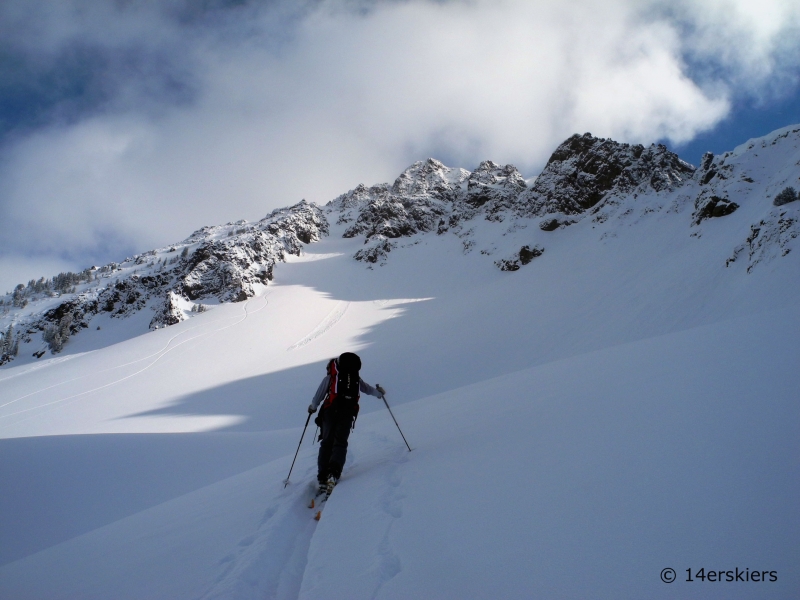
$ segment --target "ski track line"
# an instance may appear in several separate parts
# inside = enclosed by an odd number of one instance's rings
[[[210,588],[200,597],[204,600],[236,598],[265,598],[277,600],[293,600],[299,597],[301,583],[307,564],[309,548],[318,524],[312,519],[313,513],[307,507],[308,497],[314,490],[306,484],[280,491],[266,509],[255,530],[241,539],[235,548],[224,556],[218,563],[220,570]],[[311,476],[316,469],[315,465],[307,468],[303,479]]]
[[[396,457],[392,459],[386,477],[386,487],[380,501],[381,509],[390,519],[378,548],[377,564],[376,564],[378,579],[376,586],[371,596],[371,600],[376,600],[382,588],[402,571],[402,563],[400,558],[393,550],[391,542],[391,532],[398,519],[402,518],[402,501],[405,497],[401,490],[402,480],[401,469],[409,460],[404,448],[396,452]]]
[[[313,518],[314,511],[308,508],[308,499],[315,491],[316,447],[313,443],[311,449],[305,448],[298,465],[298,481],[311,480],[311,484],[296,484],[278,492],[269,503],[256,527],[248,533],[218,562],[219,572],[208,590],[200,596],[204,600],[221,600],[231,598],[261,598],[273,600],[295,600],[299,597],[309,563],[309,552],[319,525]],[[400,448],[385,435],[371,433],[370,438],[384,448],[364,463],[352,446],[344,477],[355,476],[360,472],[384,468],[385,490],[375,499],[388,520],[376,557],[369,571],[376,578],[370,597],[374,600],[384,586],[402,571],[402,564],[391,543],[391,531],[403,513],[402,468],[409,460],[404,447]],[[275,461],[288,460],[288,456]]]
[[[37,370],[59,364],[94,352],[97,350],[90,350],[90,351],[78,353],[60,357],[56,357],[49,359],[44,362],[40,362],[31,364],[26,368],[24,367],[20,367],[21,370],[5,377],[0,378],[0,383],[14,378],[19,376],[26,375]]]
[[[164,347],[148,355],[126,363],[98,371],[91,375],[83,375],[55,383],[52,385],[30,393],[0,405],[0,409],[4,407],[34,395],[74,381],[88,377],[97,375],[132,365],[155,356],[167,350],[172,342],[181,336],[186,334],[193,330],[198,328],[201,324],[199,323],[176,334],[169,339]],[[96,349],[89,352],[85,352],[64,358],[57,363],[51,362],[45,365],[38,365],[22,373],[16,373],[4,379],[0,379],[0,384],[7,379],[21,375],[26,375],[31,372],[61,363],[71,358],[76,358],[92,352],[96,352]],[[239,316],[224,317],[218,321],[226,321],[229,319],[238,319]]]
[[[95,376],[138,363],[151,358],[163,352],[167,351],[174,340],[207,323],[198,323],[171,337],[163,347],[150,355],[119,365],[98,371],[91,374],[84,375],[60,382],[25,395],[0,405],[0,409],[16,402],[50,389],[91,376]],[[0,379],[0,383],[6,380],[17,376],[24,375],[36,370],[59,364],[67,360],[95,352],[96,350],[91,351],[57,359],[58,362],[51,362],[47,364],[35,365],[30,369],[23,372],[12,375],[4,379]],[[238,316],[219,318],[215,321],[223,321],[235,318],[241,318]],[[257,312],[267,306],[265,301],[265,305],[253,312]]]
[[[350,305],[350,302],[340,301],[332,310],[310,333],[287,349],[289,351],[302,347],[328,332],[343,317]]]
[[[187,339],[182,341],[171,348],[166,349],[174,338],[187,332],[182,332],[173,337],[168,343],[163,352],[155,360],[138,371],[117,380],[92,389],[71,396],[12,413],[0,415],[0,419],[36,410],[57,404],[83,396],[115,385],[133,377],[147,370],[154,365],[164,356],[173,350],[188,342],[235,326],[245,321],[248,317],[247,305],[251,302],[249,299],[243,308],[244,312],[244,316],[237,322]],[[25,421],[34,416],[31,416],[0,427],[2,429]],[[258,312],[267,306],[268,302],[265,294],[265,302],[263,306],[253,312]],[[146,359],[139,359],[128,364],[139,362]],[[112,370],[119,367],[114,367],[105,371]],[[2,406],[6,406],[12,402],[10,402]]]

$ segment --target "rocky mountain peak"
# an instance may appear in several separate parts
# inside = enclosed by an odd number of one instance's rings
[[[529,214],[540,215],[550,213],[577,214],[595,206],[610,194],[617,192],[626,193],[642,185],[660,191],[681,184],[692,176],[696,168],[681,159],[661,144],[645,147],[639,144],[633,145],[595,137],[589,133],[574,135],[561,144],[551,156],[540,176],[536,179],[527,196]]]
[[[577,133],[559,145],[531,186],[515,167],[484,160],[472,171],[449,167],[432,158],[412,164],[391,184],[360,185],[331,201],[323,209],[304,200],[291,207],[277,209],[258,222],[239,221],[200,228],[182,242],[100,267],[18,286],[11,298],[4,299],[0,365],[16,356],[20,346],[39,359],[48,350],[57,354],[70,336],[87,327],[94,316],[125,317],[146,308],[154,310],[150,328],[166,327],[208,307],[198,302],[238,302],[254,295],[272,278],[274,265],[329,233],[328,217],[344,225],[343,238],[363,236],[364,245],[353,257],[370,264],[384,264],[395,248],[417,244],[396,239],[427,232],[456,236],[465,252],[489,256],[501,270],[515,271],[542,255],[548,235],[591,216],[592,229],[613,219],[631,224],[653,212],[680,213],[687,202],[695,203],[691,218],[692,236],[701,237],[706,220],[726,217],[741,207],[734,199],[759,198],[768,204],[768,212],[752,225],[749,237],[737,246],[727,265],[746,260],[748,273],[759,263],[790,252],[800,234],[797,191],[800,126],[792,126],[747,143],[721,155],[705,154],[698,170],[658,143],[647,147]]]
[[[476,208],[488,203],[492,204],[491,209],[495,212],[502,207],[508,207],[527,186],[524,178],[518,170],[512,165],[501,166],[491,161],[484,161],[468,176],[467,189],[465,200],[471,206]]]
[[[430,158],[424,161],[416,162],[406,169],[395,181],[392,187],[392,193],[397,196],[410,198],[423,196],[442,201],[454,201],[458,196],[463,184],[471,173],[463,168],[449,168],[436,159]]]

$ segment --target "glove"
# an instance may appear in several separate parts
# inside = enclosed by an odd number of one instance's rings
[[[377,385],[375,386],[377,390],[381,395],[382,398],[384,396],[386,392],[384,388],[379,384],[375,384]]]
[[[311,414],[315,413],[317,410],[317,408],[312,405],[314,404],[310,404],[308,408],[308,413]]]

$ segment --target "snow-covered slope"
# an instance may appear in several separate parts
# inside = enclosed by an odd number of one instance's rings
[[[594,223],[638,219],[655,212],[680,213],[692,202],[691,228],[709,219],[727,216],[739,209],[736,199],[748,198],[755,219],[745,237],[732,249],[727,265],[746,256],[748,273],[760,261],[791,252],[792,241],[800,234],[795,204],[776,202],[773,210],[752,201],[754,197],[774,198],[782,191],[792,192],[796,169],[800,127],[787,127],[716,158],[708,153],[697,170],[661,145],[633,146],[584,134],[572,136],[558,147],[530,188],[516,168],[485,161],[472,171],[447,167],[433,158],[413,164],[391,185],[359,186],[330,202],[324,210],[304,202],[274,212],[255,224],[240,222],[201,229],[182,242],[77,274],[67,274],[66,280],[77,279],[78,286],[53,285],[43,278],[18,288],[2,300],[0,365],[20,358],[24,362],[61,352],[72,336],[92,327],[98,314],[122,319],[137,315],[137,323],[116,328],[120,340],[134,332],[143,332],[138,313],[146,308],[156,312],[149,321],[149,330],[173,325],[219,302],[242,301],[259,293],[272,278],[274,266],[329,233],[329,219],[345,227],[342,237],[364,239],[364,245],[352,257],[369,265],[384,265],[399,242],[410,238],[415,245],[430,234],[458,236],[465,251],[494,257],[496,267],[513,272],[543,254],[553,236],[542,236],[527,228],[535,225],[548,233],[591,217]],[[94,338],[108,344],[108,334]],[[612,226],[605,235],[617,235]],[[701,236],[697,228],[690,235]]]
[[[798,422],[800,253],[797,249],[798,202],[774,206],[775,195],[800,181],[800,128],[794,127],[748,143],[693,170],[655,148],[647,150],[584,137],[572,155],[557,154],[530,187],[512,168],[485,163],[471,173],[428,161],[414,165],[392,186],[359,187],[315,212],[319,241],[286,253],[271,282],[241,302],[219,303],[192,318],[145,334],[153,313],[141,309],[123,320],[101,312],[55,356],[20,357],[0,371],[0,596],[12,598],[640,598],[644,597],[795,598],[800,590]],[[360,352],[365,380],[383,385],[414,451],[409,453],[381,402],[365,397],[343,476],[318,524],[304,505],[314,476],[316,446],[307,432],[289,487],[282,486],[326,360],[346,350]],[[777,582],[684,582],[688,569],[776,571]],[[667,180],[635,162],[645,156],[672,169]],[[352,259],[380,245],[389,249],[371,263]],[[679,580],[664,584],[658,574],[669,566]],[[546,208],[530,210],[537,189]],[[524,247],[544,251],[525,261]]]

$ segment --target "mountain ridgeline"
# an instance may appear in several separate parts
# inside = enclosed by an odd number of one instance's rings
[[[705,222],[721,220],[737,211],[742,203],[758,203],[758,217],[730,248],[730,256],[721,268],[743,263],[748,274],[759,264],[788,254],[800,232],[797,195],[793,186],[800,182],[800,125],[782,129],[718,156],[707,153],[695,168],[662,145],[629,145],[585,134],[571,136],[555,150],[539,176],[529,181],[513,166],[484,161],[474,171],[448,167],[433,158],[412,164],[391,184],[359,185],[322,207],[303,201],[252,223],[244,221],[202,228],[181,242],[100,267],[93,267],[70,279],[71,288],[36,285],[18,289],[1,300],[0,365],[25,352],[37,358],[60,351],[72,336],[89,327],[96,315],[124,318],[151,309],[150,330],[173,325],[206,308],[205,303],[236,302],[252,297],[273,278],[274,266],[335,230],[345,238],[363,239],[363,245],[353,256],[371,269],[386,264],[391,253],[428,235],[457,237],[465,254],[475,252],[503,271],[516,271],[543,255],[551,238],[568,227],[584,222],[601,229],[599,239],[614,234],[613,227],[633,224],[656,213],[686,220],[687,239],[702,236]]]

